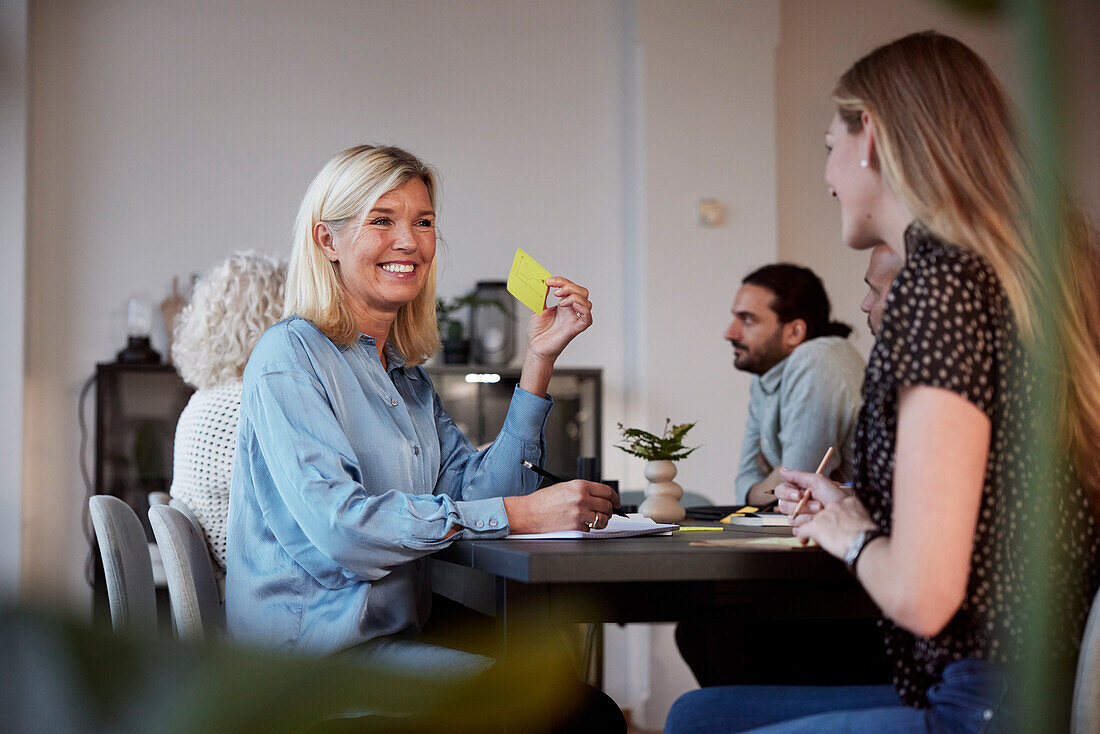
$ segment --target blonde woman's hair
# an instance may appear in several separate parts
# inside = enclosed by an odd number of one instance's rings
[[[195,284],[191,301],[182,311],[175,327],[172,354],[175,365],[184,380],[199,389],[208,389],[242,377],[245,366],[256,343],[265,330],[281,318],[286,271],[284,263],[257,251],[234,252],[227,259],[204,274]]]
[[[360,335],[348,306],[337,263],[328,260],[314,238],[314,227],[320,222],[326,223],[335,236],[349,224],[358,227],[380,197],[415,178],[425,183],[433,208],[438,211],[437,175],[431,167],[400,148],[360,145],[343,151],[330,160],[312,181],[301,204],[294,227],[294,237],[287,281],[284,316],[295,314],[311,321],[333,342],[346,345],[354,342]],[[387,338],[401,354],[408,365],[420,364],[440,347],[435,311],[436,265],[433,259],[426,284],[415,299],[399,308]]]
[[[850,134],[862,130],[862,113],[869,115],[875,129],[874,156],[884,180],[920,222],[939,238],[978,253],[990,263],[1004,287],[1024,340],[1033,345],[1040,326],[1037,308],[1039,282],[1036,241],[1036,199],[1024,149],[1007,96],[987,65],[967,45],[934,31],[910,35],[879,48],[856,63],[840,79],[832,95]],[[1100,247],[1096,232],[1080,213],[1066,204],[1059,233],[1064,243],[1062,262],[1054,264],[1056,290],[1050,299],[1062,351],[1062,371],[1058,391],[1062,437],[1071,451],[1079,477],[1096,501],[1100,496],[1100,292]]]

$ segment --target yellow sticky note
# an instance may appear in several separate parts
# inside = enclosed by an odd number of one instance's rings
[[[722,523],[729,524],[734,517],[744,517],[749,514],[758,512],[760,508],[753,506],[747,506],[747,505],[738,509],[732,513],[720,519],[718,522]]]
[[[507,281],[507,290],[535,313],[541,313],[544,309],[548,287],[545,281],[552,274],[521,249],[517,249]]]

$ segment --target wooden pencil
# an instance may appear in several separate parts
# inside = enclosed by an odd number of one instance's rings
[[[792,520],[800,513],[811,496],[811,491],[808,489],[804,494],[802,498],[791,515]],[[827,450],[816,471],[815,474],[821,474],[832,455],[834,449],[831,445]]]

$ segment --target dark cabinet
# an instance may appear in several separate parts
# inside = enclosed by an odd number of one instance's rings
[[[115,495],[131,505],[147,526],[148,494],[153,491],[167,491],[171,485],[174,435],[178,419],[193,391],[170,365],[139,365],[111,363],[96,365],[96,416],[95,493]]]
[[[148,522],[148,494],[153,491],[169,491],[172,477],[174,436],[177,422],[193,391],[170,365],[104,363],[96,366],[94,492],[118,496],[132,507],[141,521],[151,543],[153,538]],[[109,619],[102,566],[96,550],[94,561],[94,595],[95,617],[98,622]],[[164,617],[166,597],[158,589],[158,605]]]
[[[573,478],[577,471],[576,459],[581,456],[601,458],[601,369],[556,369],[547,390],[555,402],[545,427],[546,469],[562,478]],[[426,368],[444,407],[458,426],[475,446],[481,446],[494,440],[502,425],[520,375],[520,369],[470,365],[439,365]]]

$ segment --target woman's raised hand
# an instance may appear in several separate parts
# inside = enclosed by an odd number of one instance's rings
[[[617,494],[608,485],[582,480],[574,480],[545,487],[529,495],[503,498],[511,533],[532,533],[605,527],[614,509],[620,505]]]
[[[549,361],[555,360],[569,342],[592,324],[592,303],[588,300],[589,290],[561,276],[552,276],[545,281],[555,295],[560,299],[556,305],[545,309],[540,313],[532,315],[528,327],[528,352],[534,356]]]

